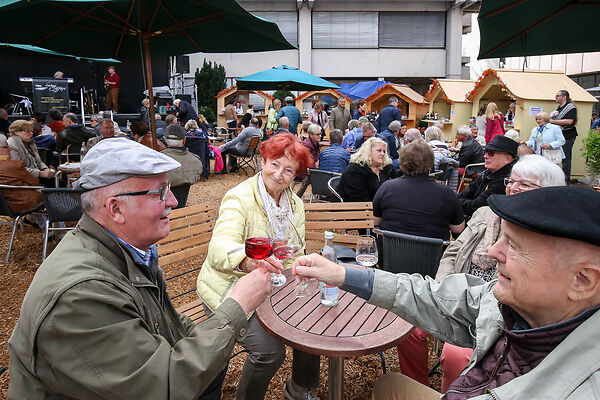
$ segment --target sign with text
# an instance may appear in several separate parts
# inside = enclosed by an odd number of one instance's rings
[[[33,99],[34,111],[43,113],[48,112],[49,109],[56,108],[66,113],[69,109],[69,96],[68,83],[67,79],[41,78],[33,78],[32,87],[33,85]]]
[[[530,106],[529,109],[529,116],[534,116],[534,117],[538,114],[543,111],[543,107],[541,106]]]

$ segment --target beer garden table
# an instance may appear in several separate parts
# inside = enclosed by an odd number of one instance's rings
[[[340,290],[339,303],[333,307],[321,306],[319,293],[301,298],[296,298],[294,292],[296,282],[291,278],[291,269],[283,272],[288,278],[286,285],[275,288],[272,294],[257,310],[259,321],[266,331],[292,348],[306,352],[329,357],[329,399],[343,399],[344,358],[370,354],[385,350],[398,344],[408,337],[414,327],[391,312],[369,304],[364,300],[350,293]]]

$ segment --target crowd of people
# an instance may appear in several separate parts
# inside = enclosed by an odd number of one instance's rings
[[[402,374],[386,374],[375,383],[374,399],[435,399],[442,395],[429,387],[426,339],[431,335],[445,342],[442,355],[442,391],[447,399],[538,398],[595,399],[600,371],[595,354],[600,302],[600,221],[596,210],[600,194],[591,189],[567,186],[570,176],[564,171],[577,113],[565,91],[557,92],[558,112],[536,114],[536,125],[526,142],[510,130],[514,107],[503,116],[494,103],[486,104],[472,126],[462,124],[456,128],[457,147],[450,146],[439,126],[430,126],[424,133],[403,123],[397,98],[391,97],[374,124],[368,120],[362,100],[351,114],[342,96],[328,115],[317,101],[306,123],[290,98],[274,102],[262,130],[261,120],[252,114],[229,142],[212,150],[226,173],[237,171],[236,156],[246,156],[251,141],[259,139],[262,169],[225,193],[196,287],[208,319],[199,325],[174,310],[158,260],[156,243],[169,234],[169,212],[179,204],[169,188],[198,182],[208,171],[208,130],[201,116],[189,110],[183,100],[175,102],[176,114],[167,116],[160,134],[161,149],[152,143],[146,112],[125,133],[109,118],[93,115],[91,128],[83,127],[75,115],[52,113],[48,122],[18,120],[9,125],[9,139],[0,136],[0,179],[16,179],[24,185],[53,184],[55,171],[41,160],[35,138],[54,137],[57,152],[81,145],[85,150],[75,188],[82,189],[83,216],[75,229],[67,233],[37,272],[23,301],[20,318],[9,341],[11,381],[8,398],[170,398],[219,399],[234,344],[239,343],[248,353],[238,385],[236,399],[264,399],[269,383],[285,359],[285,345],[265,331],[254,311],[272,291],[269,275],[290,267],[298,279],[310,277],[341,288],[393,312],[417,327],[397,349]],[[285,263],[273,256],[260,260],[249,259],[244,251],[250,223],[270,223],[275,231],[290,223],[304,240],[305,216],[302,195],[310,182],[309,167],[341,174],[338,191],[344,201],[373,202],[374,225],[381,229],[451,241],[443,255],[435,278],[340,266],[316,254],[304,255],[304,248]],[[294,349],[291,373],[281,390],[289,400],[315,400],[319,379],[320,357]],[[434,181],[429,175],[442,167],[456,176],[469,174],[468,165],[481,164],[466,188]],[[229,128],[237,130],[240,105],[232,101],[224,108]],[[21,209],[39,206],[40,199],[24,193],[12,205]],[[330,145],[321,151],[321,142],[328,129]]]

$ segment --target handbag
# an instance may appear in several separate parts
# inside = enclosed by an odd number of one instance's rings
[[[559,149],[542,149],[542,156],[546,158],[552,162],[556,164],[561,164],[562,162],[562,155],[561,148],[557,148]]]

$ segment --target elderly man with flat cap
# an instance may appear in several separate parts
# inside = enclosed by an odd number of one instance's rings
[[[299,276],[311,277],[331,285],[336,285],[365,299],[372,304],[390,310],[409,322],[448,343],[474,349],[468,366],[450,386],[442,398],[449,400],[499,400],[543,399],[586,400],[600,398],[600,289],[600,193],[591,189],[576,187],[546,187],[509,196],[494,195],[489,198],[490,208],[502,219],[500,237],[488,253],[497,260],[498,278],[488,283],[477,277],[466,274],[449,275],[438,283],[431,278],[403,273],[395,274],[379,270],[359,269],[335,264],[316,254],[301,257],[296,260],[293,272]],[[398,373],[383,375],[376,384],[373,393],[373,399],[440,399],[440,393]]]
[[[488,197],[493,194],[504,194],[506,186],[504,182],[505,178],[509,177],[514,162],[516,158],[517,151],[519,144],[510,138],[503,136],[496,136],[489,142],[485,148],[484,159],[484,165],[486,169],[464,190],[458,196],[459,200],[462,204],[465,215],[470,216],[479,208],[486,205]]]
[[[155,243],[169,234],[169,211],[178,204],[169,188],[168,173],[181,165],[174,160],[131,140],[115,138],[101,141],[89,151],[81,165],[81,177],[74,186],[85,191],[82,195],[83,216],[74,230],[68,233],[38,270],[23,301],[21,314],[9,341],[10,373],[8,399],[218,399],[229,356],[237,339],[246,334],[247,315],[265,300],[271,290],[268,271],[262,266],[239,280],[229,298],[198,326],[176,311],[168,296],[162,270],[158,265]]]

